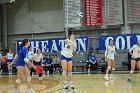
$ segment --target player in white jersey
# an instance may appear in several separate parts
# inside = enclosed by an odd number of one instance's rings
[[[10,49],[6,56],[7,60],[7,64],[10,64],[13,60],[14,56],[14,52],[13,54],[11,50]],[[8,67],[9,74],[12,74],[12,67],[10,67],[9,69]]]
[[[8,63],[8,67],[12,66],[10,65],[13,64],[11,65],[15,64],[16,60],[17,62],[18,54],[15,54],[15,55],[12,62],[9,64]]]
[[[113,75],[113,74],[115,71],[115,66],[114,55],[116,54],[115,47],[113,44],[114,44],[113,40],[111,38],[109,41],[109,44],[106,49],[105,54],[105,58],[107,62],[107,66],[108,66],[106,70],[106,74],[104,78],[107,80],[113,79],[114,80],[115,79]],[[109,78],[108,74],[111,69],[111,73],[110,78]]]
[[[34,53],[33,54],[32,50],[30,46],[28,53],[28,57],[31,62],[32,62]]]
[[[76,46],[75,41],[74,43],[75,37],[76,36],[72,35],[71,34],[70,39],[66,39],[65,44],[65,48],[62,49],[61,54],[61,61],[63,72],[62,72],[64,83],[64,88],[67,89],[68,89],[68,87],[72,88],[73,90],[74,88],[72,80],[72,62],[73,52]],[[68,74],[68,76],[65,75]]]
[[[30,72],[31,77],[32,76],[32,72],[37,72],[35,73],[39,75],[39,80],[42,80],[43,79],[42,75],[44,70],[42,65],[43,61],[43,55],[40,49],[38,48],[36,53],[34,54],[33,59],[33,64],[35,65],[37,69],[35,70],[32,68]]]
[[[131,70],[128,78],[128,82],[132,83],[131,82],[132,75],[135,69],[135,65],[137,64],[140,72],[140,40],[138,40],[137,44],[132,46],[132,47],[129,51],[129,52],[131,55]],[[133,54],[132,52],[133,50]]]

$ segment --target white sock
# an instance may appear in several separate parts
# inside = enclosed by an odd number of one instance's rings
[[[67,80],[64,80],[64,84],[67,84]]]
[[[106,74],[106,77],[108,77],[108,74]]]
[[[69,85],[68,84],[67,80],[63,80],[65,81],[63,83],[65,87]]]
[[[69,81],[70,86],[73,87],[73,81]]]

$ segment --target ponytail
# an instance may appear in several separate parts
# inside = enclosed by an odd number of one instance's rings
[[[21,43],[20,46],[21,50],[24,46],[23,43]]]
[[[30,41],[28,39],[24,39],[20,45],[20,48],[22,48]]]

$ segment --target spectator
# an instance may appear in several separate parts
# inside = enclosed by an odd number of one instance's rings
[[[46,58],[46,64],[48,65],[52,65],[53,63],[53,61],[50,57],[50,55],[47,55]]]
[[[97,63],[96,58],[94,52],[95,51],[92,51],[89,56],[89,58],[88,56],[89,62],[87,64],[87,69],[91,68],[90,69],[91,71],[96,70],[97,70]]]
[[[14,55],[14,53],[12,53],[11,49],[10,49],[6,56],[7,60],[7,64],[9,64],[13,61]],[[12,74],[12,69],[13,67],[12,66],[8,68],[9,74]]]
[[[53,61],[54,72],[56,72],[57,68],[60,68],[60,61],[57,55],[55,55]]]
[[[53,60],[53,64],[60,64],[60,61],[57,55],[55,55]]]
[[[46,63],[48,70],[47,74],[48,73],[53,73],[53,64],[52,66],[53,62],[53,61],[50,57],[50,55],[47,55],[45,61],[46,59]]]

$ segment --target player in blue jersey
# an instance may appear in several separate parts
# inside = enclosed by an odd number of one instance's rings
[[[97,63],[96,58],[94,52],[95,51],[91,51],[89,58],[88,56],[89,62],[87,62],[87,68],[90,73],[90,69],[92,71],[96,69],[97,69]]]
[[[37,93],[32,87],[31,82],[31,78],[28,67],[27,68],[26,64],[34,68],[35,70],[36,68],[33,63],[31,63],[27,57],[28,53],[28,48],[30,45],[30,43],[28,39],[24,39],[21,44],[20,46],[21,48],[18,53],[17,60],[16,61],[17,75],[17,80],[16,80],[13,93],[18,93],[17,88],[18,90],[18,87],[20,84],[23,77],[23,75],[25,75],[27,79],[27,83],[29,88],[29,93]],[[14,64],[14,60],[9,66],[9,67],[13,65]]]
[[[61,55],[61,61],[63,72],[62,73],[64,81],[64,88],[67,89],[69,88],[67,87],[72,87],[70,88],[74,89],[74,87],[72,83],[72,62],[73,52],[76,46],[75,41],[74,43],[75,37],[76,36],[72,35],[71,34],[70,39],[66,39],[65,44],[65,46],[62,50]],[[68,77],[66,77],[66,73],[68,73]]]

